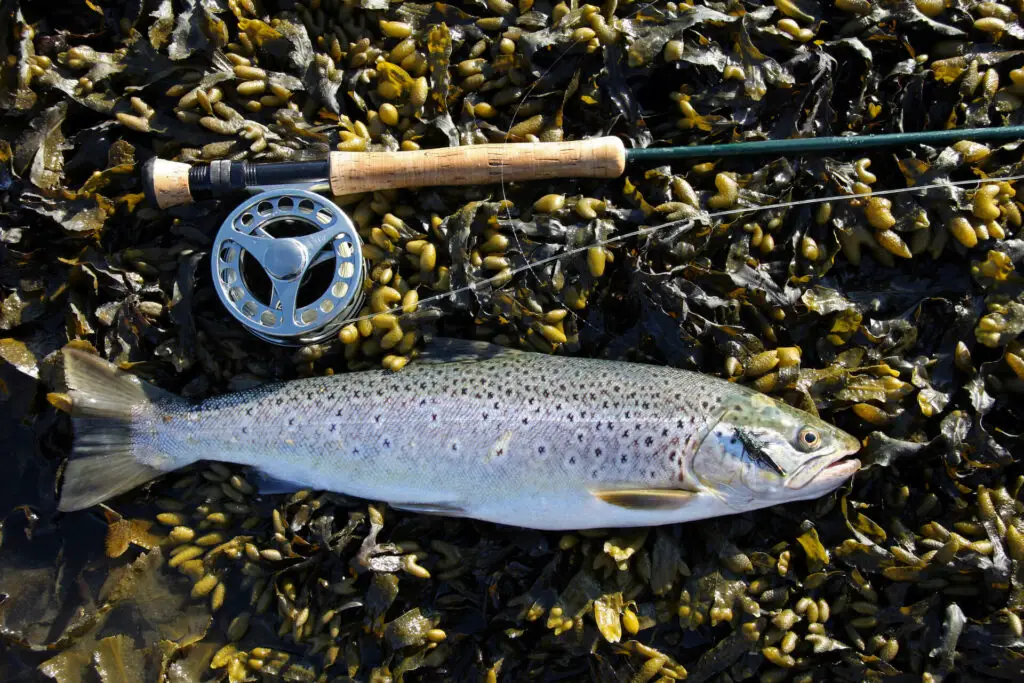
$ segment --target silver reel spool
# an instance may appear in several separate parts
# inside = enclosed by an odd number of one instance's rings
[[[213,282],[218,295],[227,310],[253,334],[276,345],[297,346],[321,342],[334,335],[362,307],[364,266],[360,238],[353,223],[339,207],[326,198],[306,190],[282,188],[268,190],[255,195],[237,207],[223,222],[215,239],[211,261]]]

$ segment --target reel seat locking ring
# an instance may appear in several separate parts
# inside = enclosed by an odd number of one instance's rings
[[[360,237],[348,216],[329,199],[305,190],[281,188],[261,192],[239,205],[223,222],[215,239],[211,260],[213,281],[218,295],[226,309],[252,333],[263,340],[279,345],[296,346],[321,342],[334,335],[362,307],[364,266]],[[259,292],[260,286],[266,291],[266,280],[253,276],[253,268],[261,270],[270,283],[269,292]],[[332,262],[332,275],[326,276],[326,264]],[[313,294],[312,303],[304,303]],[[316,271],[320,278],[310,277]]]

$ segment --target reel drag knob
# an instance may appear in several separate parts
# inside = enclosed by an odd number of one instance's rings
[[[362,306],[364,265],[360,239],[354,225],[341,209],[328,199],[308,191],[295,189],[274,189],[255,195],[237,207],[222,223],[215,240],[211,260],[213,281],[218,295],[227,310],[252,333],[263,340],[280,345],[304,345],[323,341],[334,335]]]

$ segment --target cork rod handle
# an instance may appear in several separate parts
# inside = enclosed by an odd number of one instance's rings
[[[329,160],[329,182],[334,195],[352,194],[377,190],[435,186],[469,185],[541,179],[580,177],[614,178],[624,173],[626,157],[624,145],[618,137],[604,137],[570,142],[489,144],[415,151],[362,153],[354,152],[331,152]]]

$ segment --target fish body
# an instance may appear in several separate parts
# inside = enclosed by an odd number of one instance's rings
[[[747,388],[701,374],[651,365],[508,351],[469,361],[412,363],[400,372],[368,371],[270,384],[197,402],[185,401],[121,372],[96,357],[69,351],[64,358],[77,434],[61,497],[61,510],[84,508],[199,459],[250,465],[275,480],[389,503],[401,509],[465,517],[537,529],[647,526],[721,516],[795,500],[818,497],[838,486],[859,468],[857,460],[842,460],[861,445],[852,437],[814,417]]]

